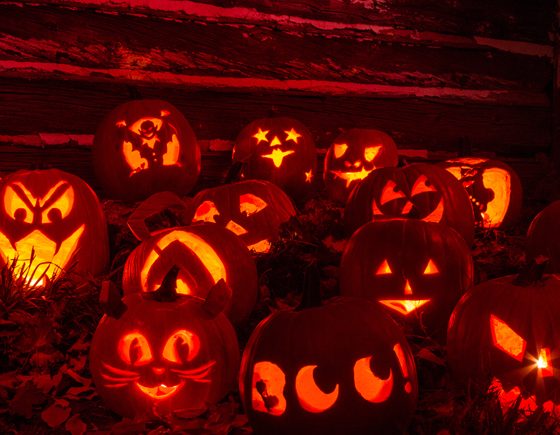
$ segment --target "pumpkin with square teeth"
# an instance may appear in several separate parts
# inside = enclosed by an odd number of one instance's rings
[[[446,171],[438,166],[422,163],[416,163],[400,168],[381,168],[372,172],[358,185],[352,191],[345,208],[344,215],[345,225],[349,235],[367,222],[388,218],[413,218],[447,225],[455,229],[465,240],[469,246],[474,238],[474,219],[471,204],[467,193],[459,181]]]
[[[287,117],[257,119],[249,124],[238,134],[233,150],[233,160],[243,164],[242,175],[249,179],[262,179],[270,181],[278,185],[290,195],[295,198],[301,198],[308,193],[316,173],[316,150],[313,138],[308,130],[300,121]]]
[[[495,279],[479,284],[466,293],[457,305],[449,323],[447,346],[448,350],[448,362],[452,376],[459,385],[481,391],[489,390],[496,394],[505,412],[519,399],[519,409],[528,413],[534,412],[538,406],[542,406],[544,411],[560,412],[560,315],[560,275],[544,275],[540,280],[519,276],[508,276]]]
[[[123,302],[127,309],[118,319],[107,315],[102,318],[93,337],[90,352],[90,368],[97,391],[109,408],[122,416],[133,418],[167,417],[176,412],[182,412],[194,416],[202,413],[234,388],[239,360],[239,351],[235,331],[222,312],[230,296],[228,287],[221,281],[211,289],[205,300],[194,296],[177,294],[174,287],[179,269],[172,267],[155,293],[135,293],[124,297]]]
[[[328,195],[332,199],[341,203],[345,203],[352,188],[375,169],[383,167],[396,167],[398,163],[398,154],[396,145],[392,138],[384,132],[373,129],[356,129],[348,130],[337,137],[327,152],[325,158],[323,176]]]
[[[21,277],[29,287],[41,287],[51,280],[63,270],[71,266],[73,271],[92,276],[102,273],[109,259],[109,249],[106,222],[101,206],[93,190],[78,177],[56,169],[45,170],[19,171],[4,178],[0,184],[0,197],[2,202],[0,214],[0,265],[12,264],[15,260],[14,277]]]
[[[248,180],[203,190],[196,195],[192,203],[193,214],[192,221],[197,222],[203,221],[217,223],[239,236],[251,251],[257,253],[265,253],[269,251],[271,243],[277,239],[280,225],[296,214],[294,206],[290,198],[275,184],[262,180]]]
[[[410,219],[393,220],[372,222],[363,226],[355,233],[347,244],[341,260],[340,273],[340,287],[342,295],[363,297],[377,301],[399,322],[409,326],[414,333],[426,333],[441,341],[445,340],[447,323],[454,306],[462,295],[473,284],[473,263],[469,249],[460,235],[452,229],[440,224]]]

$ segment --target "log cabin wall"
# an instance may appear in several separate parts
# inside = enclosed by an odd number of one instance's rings
[[[520,159],[539,172],[538,155],[558,156],[559,134],[557,10],[556,0],[513,1],[509,0],[228,0],[222,1],[160,0],[36,0],[32,2],[4,1],[0,5],[0,172],[40,165],[54,166],[76,173],[95,185],[89,159],[93,135],[101,118],[115,106],[134,97],[166,99],[179,108],[191,122],[203,147],[203,183],[220,178],[228,169],[231,144],[242,127],[255,118],[272,114],[294,116],[309,126],[321,148],[326,148],[341,129],[352,127],[376,127],[393,135],[399,147],[426,156],[448,156],[467,151],[491,153],[512,160]]]

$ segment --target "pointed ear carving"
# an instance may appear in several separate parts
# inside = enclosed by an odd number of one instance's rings
[[[99,299],[100,304],[103,310],[108,316],[118,319],[124,314],[128,306],[122,301],[120,292],[113,282],[108,280],[102,282],[102,284]]]
[[[205,301],[203,305],[204,310],[212,317],[216,317],[219,313],[223,312],[230,302],[232,295],[232,291],[224,279],[220,279],[210,290]]]

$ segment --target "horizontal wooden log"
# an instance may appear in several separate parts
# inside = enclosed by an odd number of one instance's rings
[[[424,41],[414,38],[400,40],[369,32],[357,32],[352,29],[332,29],[317,31],[292,26],[282,29],[260,25],[234,25],[214,22],[157,20],[129,14],[107,14],[50,6],[18,6],[0,4],[0,59],[11,61],[57,63],[96,69],[128,69],[157,72],[171,72],[192,75],[220,75],[268,79],[323,80],[404,86],[451,87],[466,89],[521,89],[543,91],[550,85],[553,73],[552,58],[541,54],[517,53],[479,44],[471,38],[453,42],[435,37]],[[21,24],[21,17],[25,17],[25,25]]]

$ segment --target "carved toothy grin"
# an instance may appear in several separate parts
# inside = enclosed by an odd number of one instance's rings
[[[154,387],[148,387],[143,385],[136,381],[136,386],[145,394],[155,399],[164,399],[170,396],[177,391],[177,389],[185,383],[182,380],[179,384],[172,386],[166,386],[165,384],[161,384]]]
[[[366,170],[363,166],[361,171],[353,171],[355,172],[350,171],[346,172],[340,171],[331,171],[335,176],[341,179],[346,181],[346,187],[348,188],[352,182],[358,180],[362,180],[367,177],[368,174],[373,171],[374,167],[372,170]]]
[[[425,300],[380,300],[379,302],[384,305],[401,314],[406,316],[415,311],[430,301],[429,299]]]

